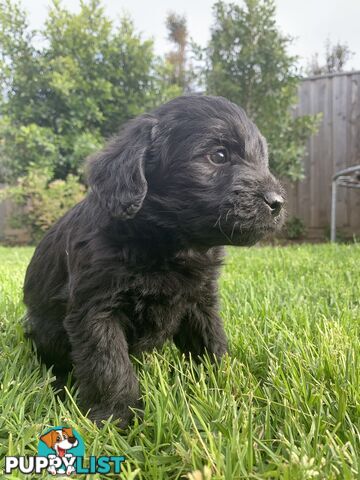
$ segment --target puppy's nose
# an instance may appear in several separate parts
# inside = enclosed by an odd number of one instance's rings
[[[271,212],[272,215],[275,216],[279,215],[280,212],[284,203],[284,201],[283,197],[275,192],[269,192],[263,195],[263,197],[265,202],[268,206],[270,208]]]
[[[68,439],[69,443],[73,444],[76,443],[77,439],[76,441],[76,437],[72,436],[74,437],[68,437]]]

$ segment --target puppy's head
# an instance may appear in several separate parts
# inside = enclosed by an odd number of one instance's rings
[[[63,452],[77,446],[78,442],[71,428],[63,428],[60,430],[52,430],[45,434],[40,437],[40,438],[49,448],[53,449],[58,452]]]
[[[201,96],[185,96],[172,100],[151,113],[135,119],[101,152],[89,161],[89,183],[94,193],[103,206],[114,217],[130,219],[137,215],[165,228],[173,229],[190,243],[209,246],[229,244],[250,245],[281,226],[284,216],[282,187],[269,171],[266,141],[241,108],[221,97]]]

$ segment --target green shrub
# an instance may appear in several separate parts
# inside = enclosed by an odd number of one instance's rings
[[[287,220],[284,230],[286,238],[293,240],[300,239],[304,237],[306,228],[305,227],[304,222],[299,218],[295,216],[293,216]]]
[[[84,197],[86,189],[84,185],[79,182],[79,178],[71,174],[68,175],[65,180],[52,180],[52,174],[51,170],[47,169],[40,170],[37,168],[32,167],[26,176],[20,178],[15,186],[11,186],[6,189],[2,195],[12,200],[18,207],[10,219],[11,225],[15,227],[28,229],[33,242],[37,242],[50,227],[53,224],[70,208]]]
[[[50,2],[47,18],[41,30],[31,30],[28,17],[20,2],[13,0],[0,0],[0,182],[13,183],[17,177],[27,174],[30,162],[42,168],[49,166],[54,169],[54,178],[65,179],[68,173],[81,173],[83,159],[101,146],[104,139],[116,133],[122,124],[141,113],[150,109],[179,94],[182,90],[176,85],[171,85],[164,74],[169,65],[154,53],[154,41],[141,38],[128,15],[122,15],[119,22],[114,22],[108,17],[100,0],[83,0],[75,13],[65,7],[61,1]],[[45,41],[39,42],[38,37]]]

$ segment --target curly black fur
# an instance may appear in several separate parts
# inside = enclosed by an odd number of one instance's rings
[[[88,161],[89,194],[53,226],[38,245],[27,271],[24,289],[28,328],[40,355],[47,365],[53,365],[57,376],[64,376],[73,366],[82,405],[94,420],[106,419],[111,415],[121,419],[121,426],[126,426],[132,416],[128,406],[139,406],[139,387],[129,356],[160,346],[171,337],[181,351],[196,357],[207,351],[213,359],[221,357],[227,351],[227,342],[218,312],[217,278],[223,255],[222,245],[251,245],[280,225],[283,219],[281,187],[268,170],[267,145],[257,128],[239,107],[223,98],[206,96],[185,96],[173,100],[150,113],[141,116],[132,121],[100,152]]]

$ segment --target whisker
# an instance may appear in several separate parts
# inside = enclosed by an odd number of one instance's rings
[[[221,226],[221,215],[220,213],[219,222],[219,229],[220,231],[224,236],[232,245],[232,242],[233,244],[232,239],[230,239],[222,229]]]
[[[228,220],[228,216],[231,211],[231,208],[229,208],[225,218],[226,218],[226,223]]]
[[[236,221],[233,226],[231,234],[231,240],[233,237],[233,235],[236,227],[238,223],[237,221]]]
[[[220,222],[221,217],[221,213],[213,226],[214,227],[216,227],[218,223],[219,222]]]

